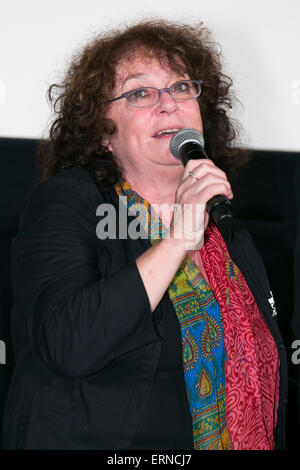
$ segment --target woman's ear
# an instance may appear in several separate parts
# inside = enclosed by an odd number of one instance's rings
[[[103,137],[102,141],[102,145],[107,148],[108,151],[110,152],[114,151],[112,149],[112,146],[108,137]]]

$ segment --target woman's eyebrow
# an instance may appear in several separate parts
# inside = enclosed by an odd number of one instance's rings
[[[122,83],[122,89],[123,87],[127,81],[138,78],[144,78],[148,75],[144,73],[133,73],[135,74],[131,74],[126,77]]]

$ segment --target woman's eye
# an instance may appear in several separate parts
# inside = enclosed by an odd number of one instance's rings
[[[185,82],[177,82],[172,88],[174,92],[179,93],[188,92],[190,88],[189,84]]]
[[[131,94],[131,98],[136,101],[147,97],[149,93],[148,93],[147,89],[136,89],[138,90],[134,90]]]

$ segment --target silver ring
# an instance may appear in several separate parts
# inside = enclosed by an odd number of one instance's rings
[[[189,176],[190,176],[196,179],[197,181],[198,179],[194,173],[193,171],[189,171]]]

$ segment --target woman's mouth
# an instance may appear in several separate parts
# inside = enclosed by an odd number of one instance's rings
[[[153,137],[158,138],[166,138],[171,137],[177,132],[181,129],[179,128],[167,128],[165,129],[159,130],[159,131],[155,133]]]

